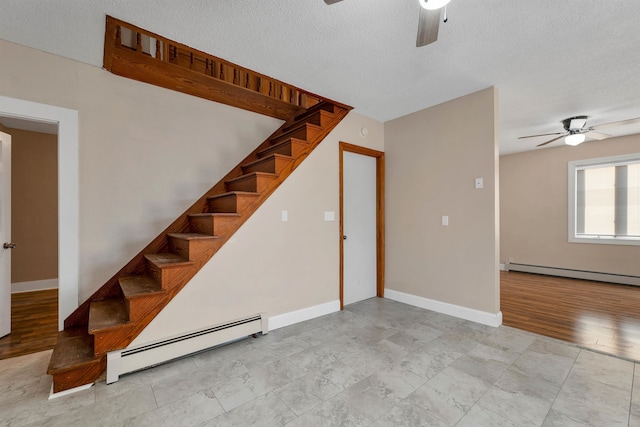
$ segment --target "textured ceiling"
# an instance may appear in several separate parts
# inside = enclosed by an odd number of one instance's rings
[[[0,0],[0,38],[99,66],[102,62],[105,13],[185,44],[354,107],[357,112],[384,122],[490,86],[499,88],[499,137],[501,154],[533,149],[545,138],[517,140],[517,136],[562,131],[560,120],[575,115],[589,115],[589,125],[640,117],[640,2],[636,0],[509,0],[452,0],[448,8],[449,22],[441,25],[438,42],[418,49],[415,44],[419,7],[418,0],[345,0],[328,7],[323,0],[192,0],[188,1],[150,0]],[[609,134],[619,135],[640,132],[640,126],[613,128]],[[546,147],[563,145],[560,141]]]

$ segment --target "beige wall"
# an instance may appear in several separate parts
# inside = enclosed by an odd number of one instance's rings
[[[58,206],[57,169],[57,135],[13,129],[8,129],[7,133],[12,134],[12,191],[11,195],[12,221],[12,240],[17,246],[12,250],[11,283],[56,279],[58,274]]]
[[[640,134],[584,143],[576,147],[563,146],[508,155],[500,157],[501,187],[501,263],[507,263],[511,257],[512,262],[526,264],[619,274],[640,276],[640,246],[607,245],[568,242],[568,161],[579,160],[640,152]]]
[[[152,322],[130,346],[135,346],[261,312],[271,316],[339,300],[339,157],[338,142],[342,141],[382,151],[384,147],[383,124],[351,112],[276,191],[233,237]],[[335,211],[337,221],[325,222],[322,215],[326,211]],[[365,139],[359,135],[359,129],[366,126],[369,131]],[[281,222],[281,210],[288,210],[288,222]]]
[[[386,190],[386,287],[396,291],[494,314],[499,313],[499,292],[497,228],[497,199],[496,93],[493,87],[386,123],[385,124]],[[473,180],[478,177],[484,178],[484,188],[476,191]],[[449,226],[441,226],[442,215],[449,215]]]

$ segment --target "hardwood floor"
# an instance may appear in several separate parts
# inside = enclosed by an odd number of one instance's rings
[[[58,289],[47,290],[12,294],[11,308],[12,312],[12,333],[0,339],[0,360],[50,349],[54,347],[57,339],[58,331]]]
[[[504,325],[567,341],[589,349],[635,361],[640,361],[640,287],[564,278],[517,272],[501,272],[501,307]]]

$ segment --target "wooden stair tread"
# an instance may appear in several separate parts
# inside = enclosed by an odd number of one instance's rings
[[[317,126],[319,127],[320,126],[315,124],[307,121],[313,114],[317,114],[318,112],[317,110],[316,112],[309,114],[305,115],[303,119],[297,120],[289,124],[284,126],[283,130],[283,134],[285,134],[291,131],[298,129],[307,125]],[[329,114],[331,113],[326,113]]]
[[[185,266],[192,265],[193,261],[189,261],[175,254],[169,253],[157,253],[155,254],[145,254],[144,256],[147,260],[160,268],[167,267]]]
[[[273,173],[265,172],[256,171],[241,175],[235,178],[225,181],[225,183],[232,183],[234,182],[252,178],[256,176],[271,177],[277,177],[277,175]]]
[[[90,308],[88,330],[90,334],[106,329],[119,326],[128,323],[128,313],[124,301],[117,299],[110,300],[96,301],[91,303]]]
[[[168,233],[167,236],[174,238],[186,240],[207,240],[218,239],[218,237],[216,236],[209,235],[198,233]]]
[[[140,275],[138,276],[131,276],[120,278],[119,281],[121,288],[125,297],[129,299],[148,295],[154,293],[161,293],[165,292],[159,283],[155,281],[152,277],[145,275]]]
[[[289,160],[290,161],[294,159],[290,156],[283,155],[281,154],[274,153],[262,158],[260,158],[256,160],[242,165],[243,168],[248,168],[257,164],[270,161],[273,159],[280,159],[285,161]]]
[[[95,362],[97,360],[93,351],[93,337],[87,333],[86,325],[67,329],[58,333],[58,339],[53,351],[47,371],[50,376],[78,366]]]
[[[289,144],[302,144],[309,145],[310,143],[306,140],[295,138],[290,138],[283,141],[276,143],[265,149],[259,152],[258,153],[258,157],[267,157],[263,154],[269,153]]]
[[[207,197],[208,200],[210,200],[223,197],[228,197],[232,195],[250,196],[254,196],[258,197],[259,193],[250,192],[234,191],[230,191],[232,192],[227,192]],[[240,216],[239,215],[241,214],[235,213],[231,213],[231,214]]]
[[[292,127],[288,128],[281,133],[275,136],[271,139],[273,143],[283,141],[281,140],[285,139],[290,135],[298,133],[301,129],[301,128],[305,127],[309,130],[312,130],[317,132],[323,130],[320,126],[309,123],[304,121],[298,122],[300,123],[295,123]]]
[[[319,109],[314,111],[305,113],[299,116],[293,121],[285,126],[283,130],[285,131],[296,128],[301,127],[303,123],[306,123],[321,127],[325,125],[335,117],[335,114],[323,109]]]
[[[259,171],[261,170],[248,171],[244,174],[232,179],[227,180],[224,182],[225,186],[228,191],[242,191],[262,193],[278,176],[275,166],[272,171]],[[264,168],[267,168],[266,163]]]
[[[211,217],[209,216],[217,217],[215,216],[222,217],[238,217],[242,216],[238,213],[215,213],[208,212],[204,213],[190,214],[187,216],[196,218],[197,217]]]
[[[321,110],[327,111],[328,113],[335,114],[337,108],[340,108],[334,104],[325,102],[321,102],[310,107],[303,112],[295,116],[295,121],[299,121],[310,115],[312,115],[317,112]]]

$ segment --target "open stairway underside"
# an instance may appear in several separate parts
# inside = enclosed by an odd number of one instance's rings
[[[61,331],[49,365],[48,373],[53,376],[54,392],[60,392],[100,380],[105,374],[107,352],[126,348],[134,339],[229,239],[275,190],[347,114],[351,107],[325,100],[320,100],[309,108],[299,105],[294,108],[284,124],[233,169],[80,306],[65,321],[65,329]],[[251,111],[255,111],[255,103],[252,98]]]

